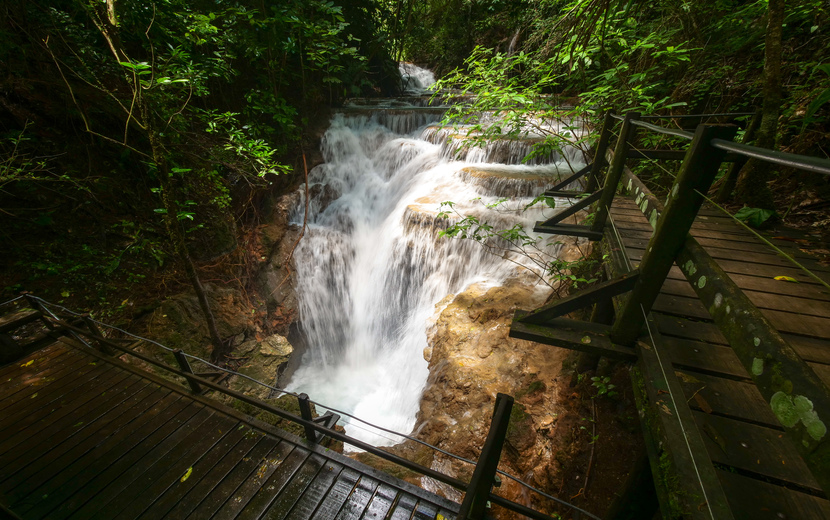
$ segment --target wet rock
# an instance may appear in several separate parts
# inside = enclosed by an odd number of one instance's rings
[[[235,355],[247,357],[245,363],[236,371],[251,378],[273,386],[280,372],[284,368],[293,352],[293,348],[285,337],[278,335],[272,335],[260,341],[252,340],[245,342],[236,349]],[[259,399],[267,399],[271,393],[271,389],[239,376],[232,376],[228,388]]]
[[[146,335],[171,349],[181,349],[190,354],[207,359],[211,356],[212,348],[205,318],[195,294],[192,290],[167,299],[152,313],[146,323]],[[204,287],[221,338],[235,339],[252,330],[255,326],[249,304],[238,290],[216,286],[205,282]],[[150,352],[158,353],[159,349],[151,349]]]

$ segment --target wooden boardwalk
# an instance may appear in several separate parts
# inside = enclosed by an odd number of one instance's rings
[[[252,419],[214,401],[188,392],[183,388],[112,358],[106,357],[65,337],[0,369],[0,518],[201,519],[417,519],[454,518],[458,505],[329,450]]]
[[[830,503],[740,361],[679,268],[674,265],[651,311],[657,327],[655,347],[668,357],[687,401],[690,413],[735,519],[830,519]],[[703,207],[690,232],[826,384],[830,385],[830,295],[828,291],[718,210]],[[610,211],[611,219],[618,233],[605,232],[611,247],[637,267],[653,232],[649,221],[629,196],[616,196]],[[830,280],[830,271],[793,247],[791,242],[776,242],[825,280]],[[774,280],[774,276],[790,276],[800,283]],[[686,450],[686,446],[675,446],[679,450]]]

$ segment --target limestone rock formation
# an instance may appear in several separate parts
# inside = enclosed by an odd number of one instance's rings
[[[285,367],[294,349],[285,337],[278,335],[272,335],[260,341],[252,340],[245,342],[234,350],[235,355],[247,358],[237,371],[242,374],[258,381],[273,385],[277,378],[281,369]],[[271,393],[270,389],[239,376],[232,376],[228,388],[262,400],[267,399]]]

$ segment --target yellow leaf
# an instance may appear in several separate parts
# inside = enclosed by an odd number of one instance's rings
[[[784,281],[798,283],[798,280],[788,276],[777,276],[773,278],[778,281]]]
[[[180,482],[184,482],[185,481],[189,478],[192,473],[193,469],[193,467],[189,467],[191,468],[188,468],[184,475],[181,477]]]
[[[27,367],[33,364],[34,360],[31,360],[19,366],[23,367]]]

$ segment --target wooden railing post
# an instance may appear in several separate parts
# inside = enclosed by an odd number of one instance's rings
[[[736,186],[739,175],[742,168],[748,161],[748,157],[742,156],[734,161],[726,175],[715,198],[715,202],[724,202],[730,199],[733,192]],[[753,138],[760,124],[761,118],[760,108],[752,118],[742,140],[743,144],[748,144]]]
[[[632,291],[617,318],[611,333],[612,342],[624,345],[632,344],[639,336],[647,314],[650,310],[680,250],[704,200],[702,194],[706,193],[714,180],[725,153],[711,145],[711,139],[732,140],[738,127],[731,125],[699,125],[669,195],[668,201],[644,253],[639,268],[640,274]]]
[[[104,337],[94,320],[93,321],[87,312],[81,316],[86,326],[89,330],[92,337],[96,340],[104,339]],[[97,341],[100,351],[108,355],[113,355],[116,353],[104,343]]]
[[[176,351],[175,350],[174,355],[182,371],[189,374],[193,374],[193,371],[182,349],[180,349]],[[186,377],[189,385],[192,391],[197,394],[202,392],[202,389],[200,385],[196,380],[189,377]]]
[[[603,190],[602,195],[597,205],[594,221],[591,227],[591,231],[601,233],[605,225],[608,216],[608,212],[614,198],[625,164],[627,153],[630,147],[628,142],[633,130],[631,121],[639,119],[641,113],[637,112],[631,112],[625,115],[618,140],[615,147],[614,156],[611,164],[608,169]]]
[[[31,294],[27,293],[23,295],[31,307],[40,313],[40,319],[49,330],[54,330],[55,326],[46,317],[47,313],[40,301]]]
[[[301,415],[301,417],[307,421],[313,421],[313,419],[309,401],[309,395],[302,393],[297,396]],[[315,429],[309,425],[305,425],[304,428],[307,439],[311,442],[316,444],[318,442],[317,433]]]
[[[613,112],[609,110],[605,114],[599,140],[595,152],[591,169],[587,177],[586,189],[584,190],[588,193],[594,192],[597,188],[599,180],[599,176],[603,167],[607,165],[606,154],[611,135],[611,129],[616,122],[612,116]]]
[[[483,520],[491,488],[495,482],[496,473],[506,435],[514,399],[509,395],[498,393],[496,399],[493,416],[489,432],[465,495],[458,517],[459,520]]]

